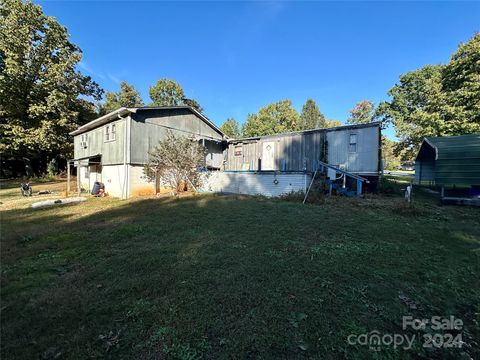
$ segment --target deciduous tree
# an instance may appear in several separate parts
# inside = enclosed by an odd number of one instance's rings
[[[206,148],[193,138],[175,135],[172,131],[168,131],[166,138],[157,145],[149,154],[149,159],[144,168],[144,174],[148,180],[154,181],[159,175],[163,183],[178,191],[182,191],[185,184],[189,186],[193,184],[194,188],[199,185],[201,176],[200,170],[204,163],[206,152]]]
[[[251,136],[268,135],[296,130],[299,118],[297,111],[293,108],[290,100],[286,99],[266,106],[259,110],[258,114],[249,114],[247,119],[242,128],[242,132],[244,136]]]
[[[129,85],[125,80],[120,83],[120,90],[117,92],[106,92],[106,101],[103,107],[106,113],[113,111],[121,107],[138,107],[145,106],[139,92],[135,88],[133,85]]]
[[[346,122],[349,124],[363,124],[372,122],[374,118],[375,114],[375,105],[372,101],[368,100],[364,100],[357,103],[355,107],[349,111],[350,115]]]
[[[400,81],[387,93],[392,97],[390,101],[381,103],[378,110],[384,121],[392,123],[400,140],[400,144],[396,148],[397,153],[403,150],[407,158],[413,157],[424,137],[457,135],[480,132],[480,35],[476,34],[468,43],[460,45],[447,65],[428,65],[420,69],[412,71],[400,76]]]
[[[44,14],[41,7],[29,1],[13,0],[3,0],[0,4],[0,116],[2,120],[0,131],[1,142],[0,149],[4,157],[42,159],[42,170],[45,170],[47,158],[57,157],[66,158],[72,155],[72,140],[68,133],[95,116],[95,105],[86,99],[101,100],[102,90],[91,78],[80,73],[76,67],[82,57],[81,49],[70,41],[66,28],[58,23],[56,19]]]
[[[228,137],[233,138],[238,138],[241,136],[240,129],[238,122],[233,118],[229,118],[221,125],[220,130],[228,136]]]
[[[203,112],[203,109],[198,102],[194,99],[186,97],[183,89],[181,85],[173,80],[169,79],[159,79],[156,84],[150,87],[149,92],[150,97],[152,101],[151,106],[178,106],[185,105],[190,106],[194,108],[200,112]]]
[[[328,128],[337,127],[342,125],[342,122],[338,120],[332,119],[327,119],[325,123],[325,127]]]

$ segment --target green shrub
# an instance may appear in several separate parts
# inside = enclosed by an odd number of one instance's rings
[[[55,158],[54,158],[48,163],[47,168],[47,175],[52,178],[53,176],[54,178],[58,171],[58,166],[57,162]]]

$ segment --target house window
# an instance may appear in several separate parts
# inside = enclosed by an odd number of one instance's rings
[[[241,156],[242,154],[243,146],[241,145],[236,145],[234,149],[234,155],[237,156]]]
[[[357,152],[357,134],[350,134],[349,137],[349,152]]]
[[[105,141],[112,141],[116,139],[116,126],[115,124],[105,125]]]
[[[80,143],[80,147],[83,148],[87,148],[88,146],[88,135],[89,134],[85,133],[81,135]]]

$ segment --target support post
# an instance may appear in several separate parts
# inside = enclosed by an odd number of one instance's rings
[[[80,171],[81,173],[80,168],[80,161],[78,161],[77,164],[77,191],[79,197],[80,195]]]
[[[444,196],[444,187],[442,184],[441,191],[441,197],[443,200]]]
[[[357,180],[357,196],[360,196],[358,197],[362,196],[362,181],[358,179]]]
[[[67,160],[67,196],[69,195],[70,191],[70,160]]]
[[[317,173],[317,171],[315,171],[309,186],[304,198],[303,203],[304,205],[305,203],[305,202],[307,198],[314,181],[315,177]]]

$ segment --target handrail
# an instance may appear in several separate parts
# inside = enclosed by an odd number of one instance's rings
[[[320,166],[330,168],[344,174],[348,176],[367,183],[369,183],[371,182],[367,179],[349,172],[336,167],[329,164],[323,162],[319,160],[317,160]]]

